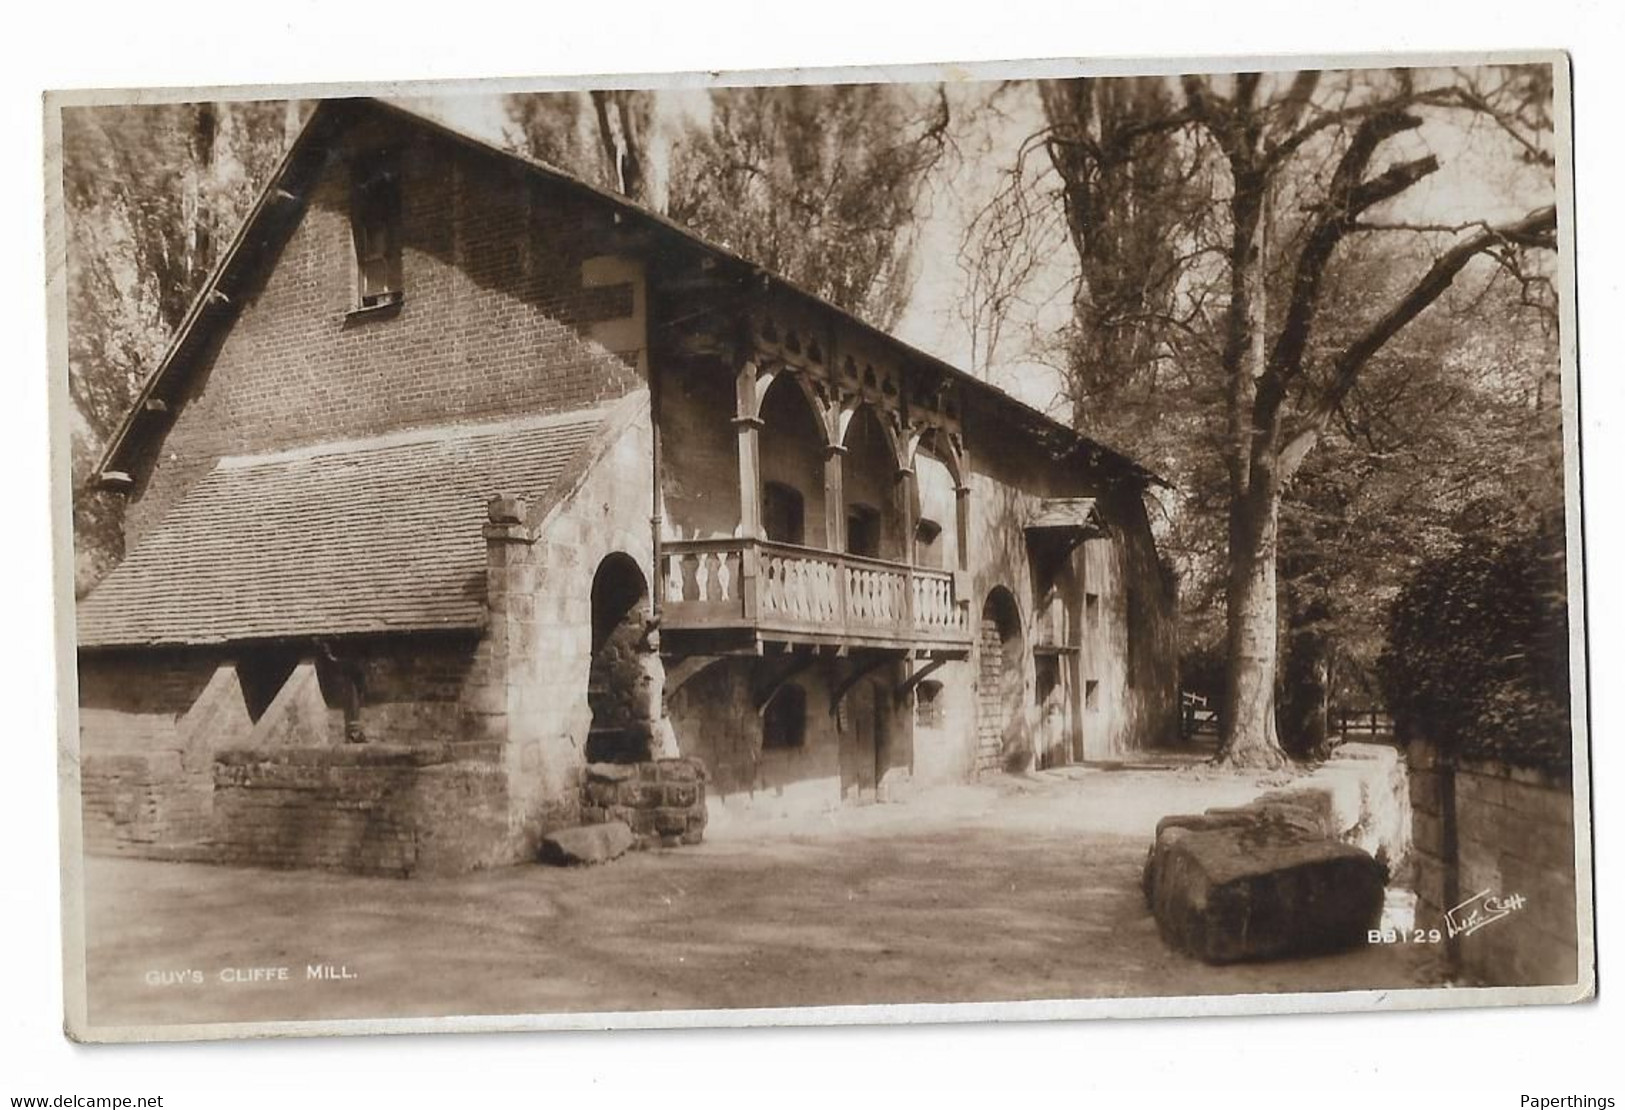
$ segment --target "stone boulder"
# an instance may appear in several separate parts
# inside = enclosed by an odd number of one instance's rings
[[[618,821],[558,829],[542,838],[540,857],[543,862],[559,865],[580,865],[604,863],[619,857],[633,847],[636,839],[628,824]]]
[[[1312,809],[1276,803],[1163,819],[1143,873],[1146,898],[1165,941],[1212,964],[1324,953],[1363,943],[1381,917],[1388,871],[1366,852],[1325,835]]]

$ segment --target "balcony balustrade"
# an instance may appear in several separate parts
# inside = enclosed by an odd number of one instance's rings
[[[764,540],[731,538],[715,540],[669,541],[663,545],[659,587],[663,592],[663,637],[688,633],[743,634],[755,642],[811,643],[958,653],[967,650],[971,637],[968,609],[956,573]]]

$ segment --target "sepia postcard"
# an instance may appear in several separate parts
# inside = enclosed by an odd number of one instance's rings
[[[1469,1006],[1587,1000],[1595,987],[1568,59],[1551,53],[988,65],[463,83],[51,92],[44,103],[58,560],[64,954],[69,1037],[91,1042],[408,1031],[1011,1020]]]

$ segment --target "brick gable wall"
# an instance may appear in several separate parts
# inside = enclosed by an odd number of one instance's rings
[[[304,216],[260,285],[242,295],[237,315],[198,370],[166,436],[156,437],[140,467],[127,518],[127,540],[136,542],[219,457],[442,423],[579,409],[621,396],[642,384],[637,369],[589,339],[596,325],[631,312],[642,295],[625,284],[582,284],[582,261],[614,252],[608,213],[455,143],[415,130],[402,145],[402,260],[404,303],[397,308],[358,314],[349,213],[349,153],[392,138],[363,126],[345,138],[311,189]]]

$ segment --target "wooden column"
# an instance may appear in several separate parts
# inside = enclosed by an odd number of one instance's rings
[[[757,365],[748,359],[741,367],[736,378],[736,412],[732,422],[737,436],[737,455],[739,472],[740,534],[743,538],[758,539],[761,535],[761,489],[759,433],[763,423],[758,412],[757,391]]]
[[[826,520],[826,550],[837,552],[846,552],[846,516],[844,496],[843,460],[848,448],[841,444],[826,444],[824,470],[824,493]]]
[[[961,484],[956,487],[956,554],[957,570],[969,570],[968,542],[970,529],[969,524],[970,497],[971,490],[969,486]]]
[[[844,498],[844,459],[847,449],[843,444],[826,444],[824,471],[824,483],[826,530],[826,549],[833,552],[844,553],[846,549],[846,520]],[[843,628],[848,618],[849,608],[847,573],[844,562],[838,565],[836,572],[837,609]]]
[[[902,534],[901,554],[902,561],[912,566],[916,561],[915,533],[917,525],[915,508],[918,492],[914,484],[915,470],[901,466],[896,473],[893,499],[899,509],[898,516],[901,522]]]
[[[913,468],[899,466],[894,481],[893,501],[898,510],[897,516],[902,532],[901,552],[902,560],[910,569],[905,579],[904,594],[905,627],[913,630],[916,626],[916,619],[913,569],[916,562],[915,534],[916,522],[914,507]]]
[[[736,432],[737,456],[739,473],[740,537],[746,541],[742,548],[738,594],[742,602],[744,619],[754,622],[757,616],[758,541],[762,538],[761,509],[761,478],[759,432],[763,425],[758,406],[758,368],[754,360],[746,360],[741,366],[736,377],[736,412],[732,422]]]

